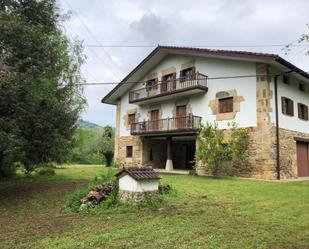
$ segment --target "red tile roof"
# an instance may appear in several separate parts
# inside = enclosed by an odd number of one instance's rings
[[[126,167],[128,168],[124,168],[116,174],[114,175],[119,178],[125,174],[127,174],[129,175],[136,180],[153,180],[162,178],[160,176],[160,175],[151,168],[149,167]]]

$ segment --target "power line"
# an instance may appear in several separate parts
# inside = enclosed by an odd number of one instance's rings
[[[212,77],[208,77],[207,80],[220,80],[227,79],[244,78],[255,78],[261,76],[265,76],[265,74],[255,74],[253,75],[244,75],[228,76]],[[120,83],[118,82],[87,82],[85,83],[81,83],[78,85],[86,85],[84,86],[90,85],[94,86],[95,85],[116,85]],[[135,81],[129,82],[130,81],[123,83],[125,84],[133,84],[142,83],[146,83],[146,81]],[[268,76],[274,76],[277,74],[268,74]],[[291,73],[297,73],[295,71]],[[305,72],[305,73],[309,73],[309,72]]]
[[[232,48],[250,48],[269,47],[285,47],[288,45],[286,44],[262,44],[260,45],[181,45],[181,47],[206,48],[225,47]],[[149,45],[144,44],[130,45],[121,44],[119,45],[107,44],[103,45],[103,44],[98,45],[94,44],[88,44],[84,46],[86,47],[97,48],[151,48],[159,46],[157,45],[153,45],[149,44]],[[309,44],[291,44],[290,47],[308,47],[309,45]]]
[[[97,46],[99,46],[101,45],[99,41],[90,29],[85,23],[79,15],[78,12],[76,12],[70,3],[66,0],[65,1],[67,5],[68,5],[72,12],[73,14],[74,12],[77,18],[78,18],[80,22],[91,36],[98,44]],[[114,76],[116,76],[110,66],[110,65],[91,49],[93,47],[89,47],[90,49],[93,53],[108,69]],[[113,64],[113,59],[109,53],[104,49],[103,50],[105,53],[110,59]],[[121,74],[119,71],[118,74]],[[86,47],[88,47],[87,45]]]

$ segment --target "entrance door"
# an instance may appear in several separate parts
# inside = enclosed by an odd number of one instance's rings
[[[152,110],[150,114],[151,114],[150,117],[150,129],[155,131],[159,129],[159,110]]]
[[[300,177],[304,177],[309,176],[309,152],[308,143],[298,142],[297,143],[297,158],[298,176]]]
[[[176,126],[178,129],[185,128],[186,128],[186,105],[182,105],[184,106],[177,106],[176,109],[176,117],[177,115],[176,122]]]
[[[195,164],[194,162],[195,158],[195,154],[196,146],[194,145],[187,145],[186,148],[186,169],[193,169],[193,167]]]

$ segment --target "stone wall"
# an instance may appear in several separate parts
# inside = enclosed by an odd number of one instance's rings
[[[281,176],[283,179],[288,178],[297,178],[297,152],[296,141],[293,139],[296,137],[300,138],[309,139],[309,134],[293,131],[292,130],[280,129],[280,160]],[[275,127],[271,133],[275,134]]]
[[[119,196],[122,201],[131,201],[138,202],[142,201],[146,198],[149,197],[153,197],[158,195],[159,193],[159,191],[153,191],[137,192],[121,190],[119,190]]]
[[[116,138],[118,141],[114,144],[119,144],[117,153],[115,157],[116,162],[121,166],[142,166],[143,164],[143,145],[142,138],[135,136],[124,136]],[[132,146],[133,148],[133,153],[132,158],[127,158],[126,155],[127,146]]]
[[[256,101],[257,105],[256,109],[257,117],[257,127],[251,128],[250,139],[250,153],[251,163],[253,163],[254,167],[253,177],[258,178],[267,179],[271,179],[275,178],[276,174],[276,154],[275,137],[272,132],[273,126],[270,116],[272,111],[271,102],[273,95],[270,85],[271,79],[269,72],[269,66],[265,64],[257,64],[256,67],[257,80],[256,83]]]

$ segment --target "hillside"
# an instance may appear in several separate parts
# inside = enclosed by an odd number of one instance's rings
[[[80,119],[80,120],[77,121],[77,123],[78,127],[83,128],[94,129],[98,129],[102,127],[94,123]]]

